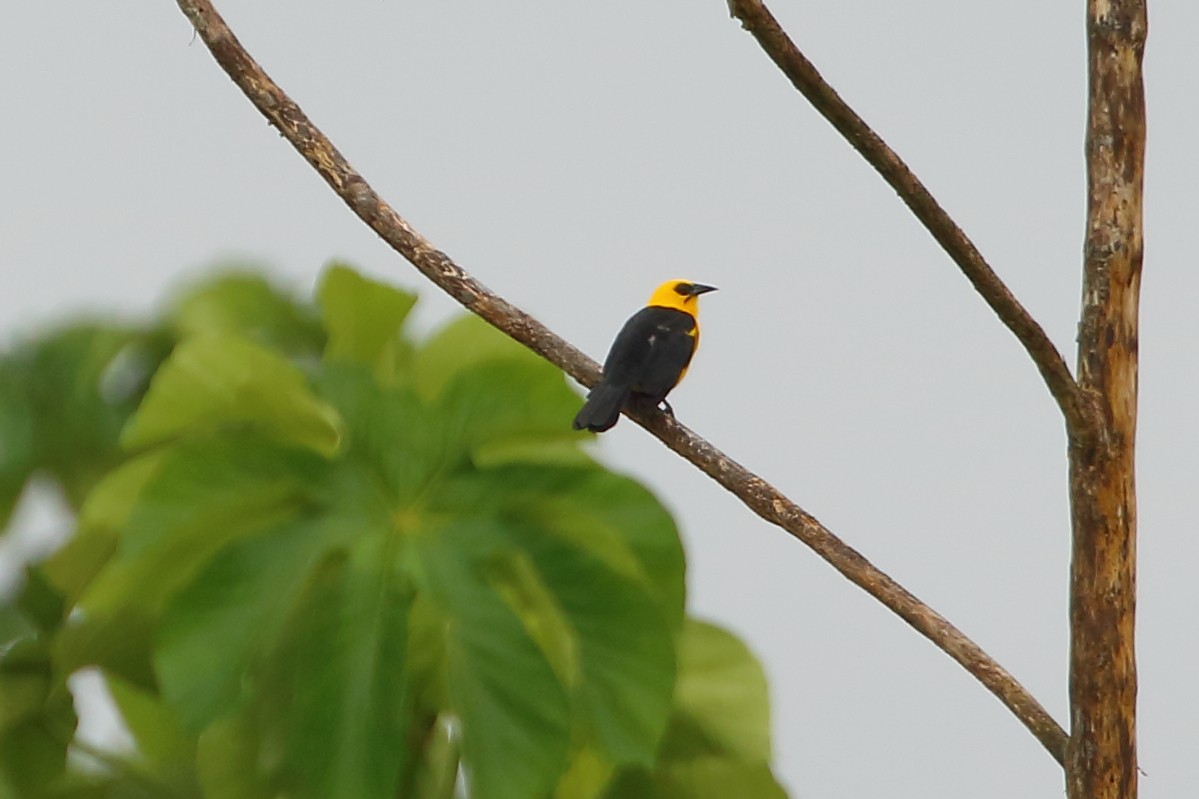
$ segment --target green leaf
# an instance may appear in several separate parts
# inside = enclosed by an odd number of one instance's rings
[[[247,268],[226,267],[186,288],[176,297],[168,315],[173,319],[180,340],[201,334],[232,334],[277,347],[289,354],[298,356],[317,355],[324,343],[324,335],[314,310],[273,285],[264,277]]]
[[[508,523],[508,533],[534,568],[541,595],[547,595],[561,615],[551,632],[569,636],[570,648],[577,651],[577,673],[569,683],[582,723],[602,751],[620,763],[651,764],[667,721],[675,678],[674,645],[665,618],[644,588],[610,571],[600,560],[535,528],[524,528]],[[520,609],[523,621],[534,624],[546,615],[544,607],[525,603]],[[492,578],[505,587],[513,586],[509,569]],[[499,563],[511,562],[515,556],[504,552],[497,559]]]
[[[596,799],[604,794],[604,790],[611,780],[615,771],[611,760],[600,754],[591,746],[582,746],[574,754],[569,767],[555,788],[553,799]]]
[[[427,592],[417,592],[412,605],[409,622],[409,638],[407,664],[413,691],[413,702],[414,712],[430,715],[436,715],[450,706],[446,673],[446,618],[437,605],[427,596]]]
[[[45,579],[37,568],[28,568],[26,578],[19,592],[11,601],[0,604],[0,732],[40,715],[44,707],[60,699],[52,694],[55,687],[52,677],[50,650],[52,642],[62,623],[64,612],[62,598]]]
[[[27,639],[0,653],[0,780],[5,781],[18,797],[34,799],[48,795],[48,787],[65,772],[67,746],[73,735],[77,721],[70,696],[66,691],[53,691],[52,669],[47,647],[42,640]]]
[[[154,663],[166,696],[194,730],[215,722],[250,701],[260,706],[272,739],[279,739],[298,795],[362,797],[393,796],[405,748],[406,678],[403,654],[407,641],[408,591],[395,555],[381,549],[394,540],[389,517],[368,483],[355,487],[350,479],[360,475],[348,469],[335,480],[330,473],[306,515],[282,522],[269,532],[232,541],[171,602],[160,630]],[[231,781],[223,736],[204,734],[210,765],[205,781]]]
[[[610,799],[721,799],[729,795],[751,799],[780,799],[786,795],[770,770],[769,710],[766,683],[761,666],[743,644],[728,632],[707,623],[687,620],[679,646],[679,676],[675,694],[675,709],[654,768],[622,769],[603,794]]]
[[[587,460],[578,448],[579,437],[568,425],[580,402],[576,394],[567,386],[560,370],[474,316],[466,316],[448,324],[417,350],[412,366],[417,392],[427,400],[435,400],[447,413],[450,431],[458,445],[469,450],[477,463],[497,464],[513,460],[561,462],[565,452],[576,462]]]
[[[354,483],[354,474],[331,472],[303,515],[284,521],[268,532],[231,541],[171,602],[159,629],[155,663],[164,693],[192,729],[197,729],[227,713],[244,700],[253,668],[277,646],[286,620],[310,572],[329,551],[349,547],[359,540],[391,530],[387,511],[369,487]]]
[[[196,750],[196,740],[184,728],[176,716],[159,697],[109,672],[105,677],[109,692],[136,744],[140,758],[152,766],[158,775],[183,788],[191,784]]]
[[[285,524],[270,532],[236,541],[225,547],[195,579],[172,600],[158,631],[153,663],[165,696],[190,729],[198,730],[231,712],[245,701],[253,667],[277,644],[285,618],[317,558],[327,545],[317,523]]]
[[[61,669],[66,673],[89,663],[106,665],[140,685],[143,681],[149,635],[171,598],[184,589],[219,551],[233,541],[270,530],[305,511],[329,463],[318,456],[247,435],[236,439],[220,438],[196,441],[173,447],[139,494],[114,556],[87,587],[78,603],[84,613],[59,639]],[[135,653],[135,659],[116,662]]]
[[[524,440],[518,438],[480,443],[471,452],[472,463],[483,469],[514,464],[524,464],[569,467],[596,466],[595,460],[579,446],[578,435],[557,440],[536,439]]]
[[[248,428],[260,430],[282,441],[297,444],[329,456],[337,450],[341,437],[341,421],[334,410],[311,393],[301,372],[278,354],[236,336],[225,334],[205,334],[181,342],[155,376],[142,406],[122,435],[122,444],[128,448],[141,448],[184,435],[194,436],[210,430]]]
[[[454,452],[449,443],[445,420],[437,408],[428,406],[408,388],[382,387],[361,367],[340,365],[326,370],[318,384],[321,395],[334,405],[345,420],[348,433],[344,448],[344,460],[362,471],[357,479],[376,488],[394,509],[407,508],[430,488],[431,483],[465,464],[465,454]]]
[[[80,605],[86,610],[100,610],[130,603],[156,612],[203,567],[214,554],[232,540],[269,529],[301,512],[314,493],[327,464],[310,454],[244,435],[236,439],[222,438],[203,440],[178,447],[166,458],[140,494],[123,533],[115,558],[86,592]]]
[[[66,768],[66,740],[46,727],[39,718],[24,722],[0,734],[0,774],[11,787],[15,794],[23,799],[42,799],[50,796],[50,786],[64,775]]]
[[[480,452],[494,463],[497,453],[507,449],[510,456],[518,452],[517,446],[529,448],[536,444],[552,445],[570,441],[578,448],[579,435],[570,428],[570,420],[578,410],[579,398],[567,385],[561,372],[546,361],[509,358],[475,364],[459,372],[445,384],[437,399],[439,407],[444,408],[456,441],[473,453]]]
[[[16,605],[42,636],[49,637],[60,627],[65,614],[65,609],[63,597],[46,578],[40,567],[27,567],[25,571],[25,581],[16,599]]]
[[[142,489],[158,470],[165,453],[159,450],[136,458],[108,473],[90,492],[81,509],[75,535],[57,552],[43,564],[43,570],[52,584],[63,593],[68,603],[73,605],[115,551],[120,530],[125,525]]]
[[[8,602],[0,603],[0,653],[5,652],[19,641],[36,637],[38,630],[37,626],[15,605]]]
[[[767,764],[710,756],[698,759],[666,763],[651,775],[641,772],[626,772],[613,782],[605,794],[608,799],[726,799],[731,796],[740,799],[786,799],[786,793],[776,780]]]
[[[78,615],[70,619],[56,637],[52,645],[56,684],[60,690],[65,688],[67,678],[78,669],[88,666],[100,666],[110,673],[118,675],[136,685],[149,688],[154,684],[150,658],[151,644],[154,633],[154,620],[148,612],[136,606],[126,606],[118,608]]]
[[[771,758],[769,701],[766,678],[759,662],[738,638],[714,625],[689,619],[684,629],[679,648],[680,673],[676,693],[677,713],[683,717],[692,731],[700,733],[717,753],[750,762],[768,763]]]
[[[384,377],[392,376],[397,365],[397,358],[405,344],[400,336],[403,324],[416,301],[416,296],[364,277],[345,265],[335,264],[325,271],[316,295],[323,312],[324,325],[329,335],[325,356],[328,360],[349,360],[365,365]]]
[[[747,799],[786,799],[786,793],[765,763],[746,762],[730,758],[711,757],[667,766],[657,778],[658,795],[664,799],[721,799],[733,795]]]
[[[540,357],[502,333],[477,316],[471,314],[461,316],[444,326],[420,346],[414,356],[412,367],[416,388],[423,398],[430,399],[437,397],[452,378],[473,366],[495,360],[545,363]]]
[[[677,529],[669,514],[649,491],[632,480],[610,473],[594,464],[581,468],[510,464],[446,478],[429,497],[430,506],[444,510],[470,508],[476,513],[519,517],[599,559],[610,571],[641,584],[655,598],[672,631],[681,629],[685,596],[685,558]]]
[[[388,799],[396,794],[398,778],[408,757],[406,741],[407,709],[405,658],[410,587],[398,564],[395,536],[374,536],[360,540],[347,554],[328,557],[307,583],[301,605],[293,615],[284,642],[272,659],[268,692],[276,698],[266,712],[277,721],[287,740],[287,761],[301,777],[295,789],[302,796],[354,799]]]
[[[512,466],[466,474],[441,482],[426,498],[431,513],[461,513],[465,507],[489,519],[494,540],[486,546],[468,537],[455,554],[466,563],[487,555],[485,577],[517,614],[563,684],[570,689],[579,722],[603,752],[618,762],[651,763],[668,718],[674,677],[673,631],[682,612],[682,552],[674,526],[649,494],[628,481],[609,475],[594,467],[584,470]]]
[[[443,716],[435,717],[428,723],[424,747],[411,779],[412,789],[409,794],[413,799],[453,799],[458,795],[455,790],[461,763],[461,752],[451,720]]]
[[[682,626],[685,601],[685,556],[677,528],[671,516],[651,492],[634,481],[601,469],[591,468],[577,471],[558,470],[563,490],[550,495],[548,488],[555,483],[544,478],[526,480],[526,486],[543,492],[532,513],[541,525],[558,536],[591,553],[620,575],[642,582],[656,599],[671,629],[676,632]],[[507,479],[521,479],[524,472],[510,467],[505,470]]]
[[[85,321],[53,332],[19,347],[5,359],[0,374],[0,470],[0,511],[14,499],[30,470],[43,470],[55,476],[72,506],[78,505],[94,483],[122,457],[117,445],[119,433],[142,396],[149,377],[165,354],[166,342],[156,330],[142,332],[130,327]]]
[[[51,685],[49,672],[46,664],[45,647],[29,639],[5,651],[0,663],[0,733],[9,730],[37,716],[48,696]]]
[[[258,731],[248,716],[243,714],[214,722],[200,735],[197,752],[196,767],[203,794],[207,799],[274,799],[279,793],[270,788],[261,770],[262,761]]]
[[[28,371],[12,358],[0,359],[0,533],[4,530],[28,479],[36,466],[35,443],[35,414],[32,407]]]
[[[530,799],[547,794],[564,767],[571,734],[567,695],[544,656],[519,619],[487,579],[487,558],[504,539],[492,525],[459,522],[435,535],[419,536],[418,586],[439,604],[446,618],[446,654],[451,704],[461,721],[464,762],[475,799]]]

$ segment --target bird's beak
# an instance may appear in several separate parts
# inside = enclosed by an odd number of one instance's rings
[[[694,283],[693,282],[688,293],[692,296],[697,296],[701,294],[717,290],[717,287]]]

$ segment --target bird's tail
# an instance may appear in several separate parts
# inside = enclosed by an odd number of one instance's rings
[[[617,386],[601,381],[592,389],[585,403],[576,416],[572,425],[575,430],[587,429],[594,432],[606,431],[616,423],[629,392],[627,387]]]

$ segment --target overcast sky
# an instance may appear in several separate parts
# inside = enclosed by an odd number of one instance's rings
[[[484,282],[599,359],[619,326],[661,280],[682,276],[721,287],[702,301],[703,347],[672,403],[681,419],[778,487],[984,646],[1065,723],[1069,536],[1064,434],[1056,407],[1026,355],[889,189],[788,84],[718,0],[571,2],[217,0],[217,5],[252,54],[406,219]],[[334,257],[422,294],[420,322],[431,325],[456,309],[351,214],[218,69],[174,3],[94,3],[6,0],[0,7],[0,341],[82,308],[147,312],[181,279],[225,258],[253,260],[305,294]],[[688,547],[691,612],[733,627],[764,660],[772,683],[777,769],[795,797],[1061,797],[1061,770],[1014,718],[964,671],[793,539],[767,524],[627,420],[597,444],[604,461],[648,483],[679,518]],[[912,166],[1073,363],[1084,213],[1085,3],[973,0],[774,0],[775,12],[832,84]],[[1141,350],[1139,647],[1141,796],[1153,799],[1193,795],[1199,738],[1195,485],[1199,432],[1196,425],[1194,187],[1199,179],[1199,5],[1191,0],[1152,2],[1148,51],[1149,159]],[[52,516],[26,507],[21,524],[34,534],[54,527]]]

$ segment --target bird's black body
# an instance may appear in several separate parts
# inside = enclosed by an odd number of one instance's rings
[[[671,308],[650,306],[640,310],[628,320],[617,336],[604,363],[602,380],[595,386],[573,423],[574,428],[603,432],[615,424],[626,401],[631,399],[644,401],[657,407],[683,376],[696,349],[698,330],[696,319],[691,313]]]

